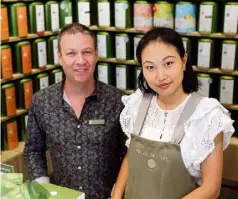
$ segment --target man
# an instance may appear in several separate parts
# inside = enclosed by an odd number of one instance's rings
[[[33,97],[29,113],[25,148],[24,153],[25,162],[31,179],[40,182],[49,182],[49,177],[48,178],[45,151],[48,150],[51,157],[53,168],[52,179],[51,177],[50,182],[56,184],[78,190],[84,192],[87,199],[104,199],[109,197],[113,185],[116,179],[120,166],[122,157],[124,156],[126,149],[124,148],[125,138],[120,127],[119,120],[119,116],[123,106],[121,99],[121,92],[115,88],[98,81],[94,79],[94,72],[98,58],[97,53],[95,36],[91,30],[84,26],[79,24],[72,24],[62,29],[58,36],[58,57],[65,74],[65,79],[62,83],[58,83],[51,86],[36,93]]]

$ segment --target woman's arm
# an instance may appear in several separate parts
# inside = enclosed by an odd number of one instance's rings
[[[214,140],[215,144],[215,148],[213,152],[205,159],[203,163],[201,163],[201,174],[202,182],[201,186],[189,194],[182,198],[185,199],[215,199],[219,196],[220,192],[222,178],[223,158],[223,133],[219,133]]]
[[[123,197],[125,190],[127,182],[128,174],[128,152],[127,152],[122,163],[122,165],[116,182],[112,195],[111,199],[121,199]]]

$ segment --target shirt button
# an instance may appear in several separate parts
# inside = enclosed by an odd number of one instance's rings
[[[79,165],[78,169],[81,170],[81,167]]]
[[[77,128],[80,128],[80,125],[77,125]]]
[[[77,146],[78,149],[81,149],[81,146]]]

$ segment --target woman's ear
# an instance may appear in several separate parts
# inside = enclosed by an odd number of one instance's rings
[[[186,52],[183,58],[182,57],[183,68],[184,72],[186,69],[186,65],[188,57],[187,53]]]

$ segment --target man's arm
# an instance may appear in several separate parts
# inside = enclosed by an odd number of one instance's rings
[[[28,115],[28,120],[26,134],[26,139],[24,153],[24,160],[31,180],[35,180],[39,182],[49,182],[49,180],[47,172],[47,164],[45,150],[46,152],[45,135],[45,134],[40,127],[37,115],[39,114],[39,111],[37,111],[35,100],[35,96],[33,96],[30,109]]]

